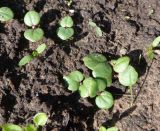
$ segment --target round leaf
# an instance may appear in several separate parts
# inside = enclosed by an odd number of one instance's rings
[[[87,66],[89,69],[94,70],[94,69],[97,65],[97,64],[106,62],[107,61],[106,57],[101,54],[97,53],[94,53],[90,54],[84,57],[83,59],[85,66]]]
[[[98,90],[97,85],[97,84],[96,80],[90,77],[88,78],[86,78],[83,82],[83,87],[82,85],[79,89],[81,97],[88,97],[88,96],[92,98],[96,96]],[[84,94],[86,95],[83,95]]]
[[[110,65],[106,63],[100,63],[95,66],[93,72],[92,70],[92,75],[96,78],[102,78],[106,80],[107,86],[108,88],[112,83],[112,69]]]
[[[106,131],[108,130],[104,127],[102,125],[99,129],[99,131]]]
[[[36,127],[32,124],[28,124],[25,129],[27,131],[38,131],[37,128],[38,127]]]
[[[38,29],[27,29],[24,33],[24,37],[30,41],[32,42],[36,42],[42,39],[44,34],[43,30],[40,28],[36,28]]]
[[[71,17],[69,16],[64,16],[66,17],[62,18],[61,22],[60,20],[60,25],[63,27],[72,27],[73,25],[73,21]]]
[[[70,73],[69,76],[72,80],[79,82],[81,82],[84,78],[83,74],[79,71],[74,71]]]
[[[134,85],[137,81],[138,79],[138,74],[135,69],[131,66],[129,64],[128,68],[124,71],[125,72],[119,73],[119,81],[122,85],[126,86],[130,86]]]
[[[152,47],[157,47],[159,45],[160,41],[160,36],[157,37],[157,39],[156,37],[152,43]]]
[[[105,80],[97,78],[96,80],[98,88],[98,90],[99,92],[104,91],[104,90],[107,86],[107,84]]]
[[[118,131],[118,128],[116,127],[111,127],[106,130],[108,131]]]
[[[112,107],[114,103],[113,97],[112,94],[106,91],[102,92],[98,97],[97,95],[95,102],[96,100],[96,104],[99,108],[104,109],[108,109]]]
[[[0,21],[4,22],[7,21],[11,20],[14,16],[14,14],[12,10],[10,8],[6,7],[1,7],[0,10]]]
[[[122,72],[129,66],[130,58],[126,56],[124,57],[122,57],[117,60],[113,62],[113,67],[114,71],[118,73]],[[111,62],[112,62],[112,61],[111,60]]]
[[[38,54],[41,54],[46,48],[47,47],[45,43],[44,43],[40,45],[39,45],[37,49],[36,50]]]
[[[59,27],[58,29],[58,33],[57,34],[59,38],[63,40],[67,40],[73,36],[74,32],[75,31],[71,28],[69,28]]]
[[[21,66],[22,66],[28,63],[33,60],[34,57],[31,55],[26,55],[28,56],[24,56],[20,61],[18,65]]]
[[[33,120],[35,124],[35,125],[40,126],[44,126],[46,123],[48,118],[46,114],[47,113],[38,113],[34,116]]]
[[[20,126],[12,124],[6,124],[2,126],[2,131],[23,131],[23,130]]]
[[[27,12],[24,18],[24,21],[27,26],[32,27],[38,25],[40,21],[40,17],[38,13],[35,11],[30,11],[28,12]]]
[[[73,91],[73,92],[77,90],[78,90],[78,89],[80,85],[80,83],[74,80],[69,76],[64,76],[63,78],[68,84],[68,90]]]

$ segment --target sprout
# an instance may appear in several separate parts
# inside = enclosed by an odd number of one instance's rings
[[[11,9],[7,7],[1,7],[0,10],[0,20],[1,22],[5,22],[10,20],[13,19],[14,15],[13,11]]]
[[[48,118],[46,114],[47,113],[38,113],[34,116],[33,120],[34,124],[38,127],[39,126],[44,126],[46,123]]]

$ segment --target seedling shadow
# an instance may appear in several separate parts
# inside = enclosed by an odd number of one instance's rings
[[[38,0],[38,1],[35,5],[34,9],[39,12],[41,11],[46,3],[46,0]]]

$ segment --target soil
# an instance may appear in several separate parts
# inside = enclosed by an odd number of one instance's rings
[[[38,112],[42,111],[47,113],[49,117],[48,124],[41,130],[52,131],[97,131],[102,124],[107,127],[116,126],[122,131],[160,131],[160,70],[160,56],[157,55],[155,60],[151,61],[146,58],[146,49],[151,43],[156,36],[160,35],[160,1],[158,0],[79,0],[75,0],[70,8],[67,7],[63,0],[1,0],[0,5],[9,7],[15,12],[15,19],[8,23],[0,23],[0,110],[0,123],[13,123],[23,125],[32,121],[32,117]],[[104,54],[110,60],[124,54],[130,55],[133,64],[139,73],[140,78],[138,82],[133,88],[136,99],[132,107],[129,92],[126,88],[118,84],[117,78],[108,90],[115,96],[115,103],[113,108],[107,111],[98,109],[94,103],[94,99],[81,99],[78,93],[73,93],[67,90],[63,80],[63,76],[74,70],[79,70],[89,75],[87,68],[83,65],[82,58],[90,52],[98,52]],[[24,24],[23,19],[26,12],[33,9],[37,11],[41,14],[41,21],[40,26],[45,32],[45,37],[41,42],[33,43],[28,42],[23,36],[23,31],[28,28]],[[75,25],[74,27],[75,35],[73,39],[65,42],[57,38],[56,31],[59,20],[66,14],[70,14],[73,18]],[[42,42],[46,43],[48,47],[46,51],[41,56],[22,68],[18,67],[18,63],[21,58],[36,48]],[[90,18],[100,26],[104,33],[103,37],[97,38],[95,34],[87,25]],[[68,9],[73,9],[75,13],[70,13]]]

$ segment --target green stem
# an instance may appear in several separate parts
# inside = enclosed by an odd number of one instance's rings
[[[134,98],[133,97],[133,93],[132,86],[130,86],[130,90],[131,98],[131,107],[133,104]]]

